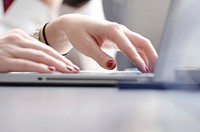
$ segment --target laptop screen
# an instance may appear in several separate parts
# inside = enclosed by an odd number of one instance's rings
[[[162,39],[160,46],[159,59],[157,63],[155,74],[155,80],[157,81],[170,82],[175,80],[175,71],[180,68],[187,67],[199,67],[200,65],[200,61],[198,61],[200,57],[200,51],[199,53],[200,45],[200,14],[199,16],[200,8],[200,1],[198,0],[172,0],[168,15],[168,16]]]

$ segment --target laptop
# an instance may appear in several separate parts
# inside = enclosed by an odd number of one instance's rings
[[[159,85],[165,83],[170,83],[174,84],[177,80],[176,76],[176,72],[178,69],[182,69],[186,67],[200,67],[200,61],[197,59],[200,58],[200,54],[198,53],[198,49],[200,49],[200,14],[199,16],[200,8],[200,0],[191,0],[187,1],[183,0],[172,0],[163,34],[162,40],[160,44],[159,57],[155,70],[155,74],[141,73],[130,71],[96,72],[82,71],[77,74],[71,74],[55,73],[51,74],[31,73],[0,73],[0,85],[24,85],[33,86],[38,85],[43,86],[41,85],[58,86],[92,86],[99,87],[106,86],[117,87],[115,86],[123,87],[128,86],[132,87],[147,86],[148,89],[150,85],[154,87]]]

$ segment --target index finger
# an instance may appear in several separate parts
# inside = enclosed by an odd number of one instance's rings
[[[158,57],[158,55],[155,49],[152,44],[148,39],[137,33],[131,31],[127,28],[124,25],[124,32],[128,38],[135,47],[144,51],[146,56],[147,57],[149,62],[149,66],[148,66],[150,71],[153,72],[155,67],[156,62]]]
[[[123,31],[123,30],[124,29],[119,26],[115,25],[113,26],[112,24],[111,28],[112,26],[115,28],[109,29],[108,27],[107,39],[108,39],[116,43],[118,47],[126,56],[130,58],[130,59],[136,66],[140,71],[144,72],[148,72],[148,68],[145,63],[144,61],[138,53],[136,49],[129,39],[128,38]]]
[[[71,66],[77,71],[80,69],[69,60],[65,58],[65,57],[60,54],[55,50],[51,47],[42,43],[43,42],[37,41],[31,41],[27,40],[26,43],[21,43],[20,46],[24,48],[28,48],[35,49],[41,51],[42,51],[47,54],[56,59],[62,61],[60,62],[64,62],[66,65],[70,65]]]

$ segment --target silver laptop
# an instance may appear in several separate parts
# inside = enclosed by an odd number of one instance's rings
[[[106,72],[92,72],[84,71],[77,74],[67,74],[55,73],[51,74],[29,73],[0,73],[0,84],[5,85],[30,85],[28,86],[42,85],[59,86],[57,85],[66,86],[115,86],[124,82],[131,82],[133,88],[133,84],[151,84],[172,83],[176,82],[176,74],[177,69],[188,67],[200,67],[200,62],[198,58],[200,58],[200,54],[197,49],[200,49],[200,14],[199,16],[200,8],[200,0],[172,0],[168,15],[168,17],[163,35],[162,41],[160,45],[159,56],[155,71],[155,74],[143,74],[130,71]]]

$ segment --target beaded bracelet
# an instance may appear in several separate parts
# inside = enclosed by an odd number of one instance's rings
[[[31,36],[36,39],[39,40],[39,34],[41,30],[41,28],[37,28],[33,34]]]
[[[39,35],[42,29],[42,34],[45,42],[48,46],[49,44],[46,37],[45,31],[46,27],[49,22],[48,22],[42,27],[44,28],[37,28],[33,34],[32,33],[32,37],[33,37],[38,40],[39,40]],[[69,53],[63,53],[65,54],[61,54],[64,56],[65,56]]]

